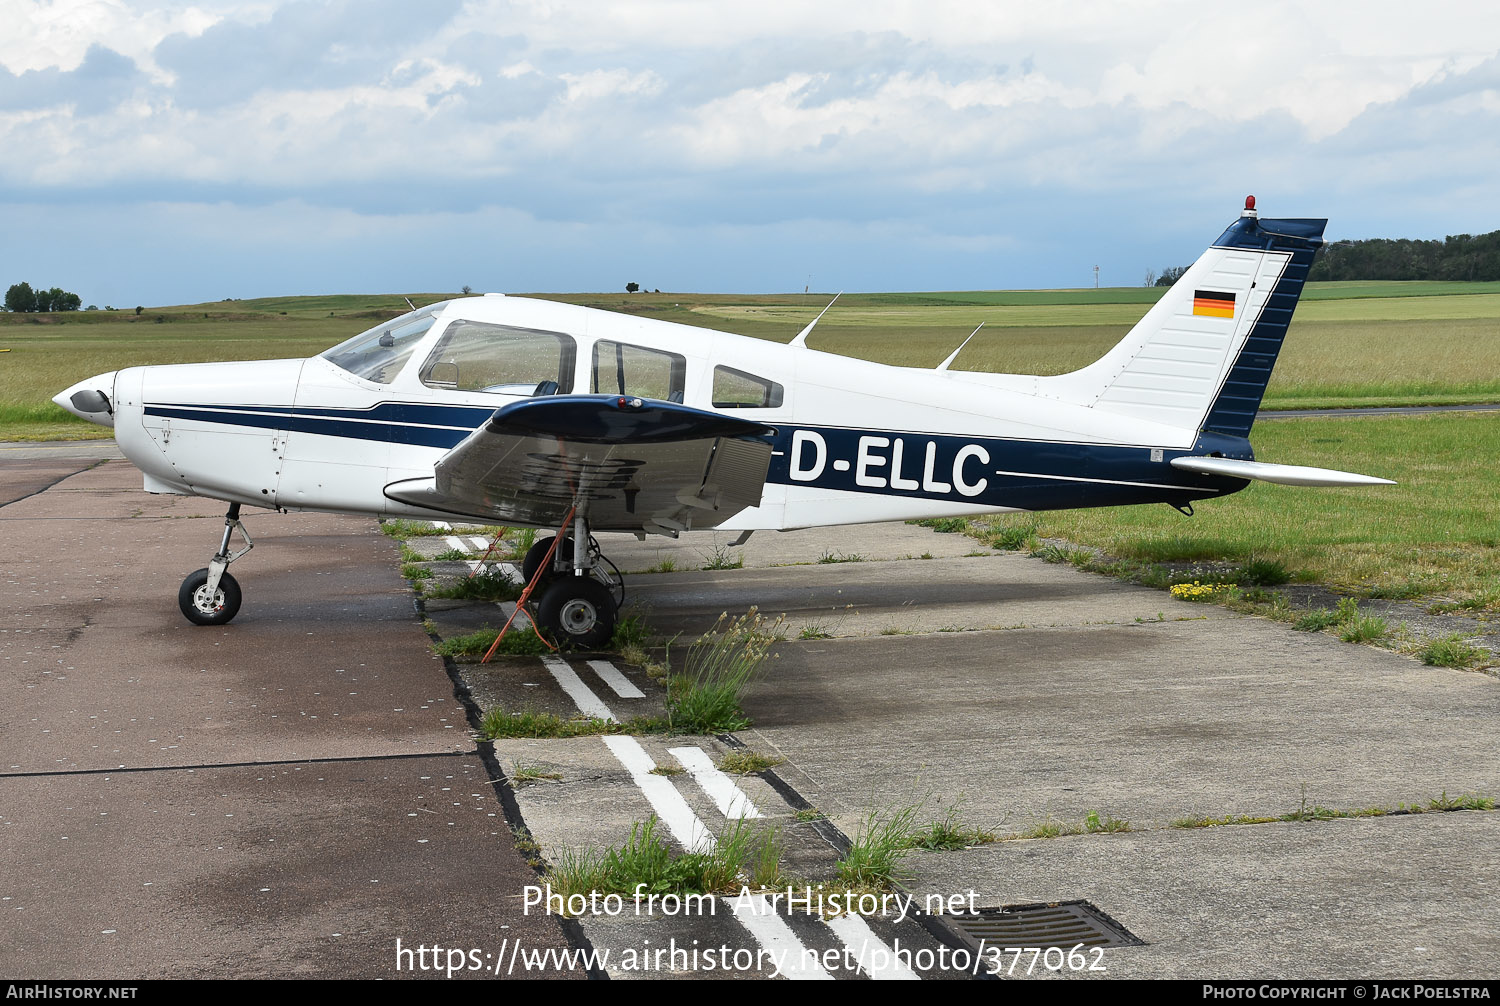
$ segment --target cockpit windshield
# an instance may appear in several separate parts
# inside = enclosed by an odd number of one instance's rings
[[[390,384],[401,371],[419,342],[431,327],[436,317],[449,302],[443,301],[408,313],[356,336],[320,354],[322,358],[362,379],[381,384]]]

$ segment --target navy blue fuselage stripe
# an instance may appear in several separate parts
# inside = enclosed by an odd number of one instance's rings
[[[307,406],[255,406],[251,405],[215,406],[193,406],[193,408],[213,409],[229,413],[256,413],[370,420],[393,423],[411,423],[460,427],[471,430],[495,413],[495,407],[393,402],[382,402],[363,409],[348,409]],[[167,406],[148,406],[148,408],[164,408]]]
[[[370,418],[369,413],[350,410],[308,410],[290,407],[260,409],[253,407],[176,407],[160,405],[146,405],[145,415],[191,420],[209,423],[291,432],[299,432],[385,443],[395,443],[450,449],[462,441],[494,413],[488,409],[467,409],[472,426],[458,429],[406,424],[395,421],[361,421],[326,416],[326,412],[345,412],[363,419]],[[442,418],[445,423],[456,426],[460,417],[451,412]]]
[[[1230,494],[1246,486],[1246,481],[1177,471],[1168,462],[1196,451],[1164,449],[1161,461],[1150,461],[1150,448],[783,425],[775,438],[767,483],[986,506],[1039,510],[1162,502],[1178,503]],[[193,407],[147,405],[145,414],[217,424],[451,449],[473,430],[355,421],[305,413],[301,408]],[[1213,447],[1230,456],[1252,456],[1244,439],[1220,438]],[[479,408],[478,426],[493,413]]]
[[[1194,453],[1186,450],[1163,449],[1161,461],[1151,461],[1149,448],[784,425],[774,443],[767,483],[1000,507],[1041,510],[1157,502],[1179,503],[1230,494],[1249,484],[1243,480],[1207,477],[1171,468],[1170,459]]]

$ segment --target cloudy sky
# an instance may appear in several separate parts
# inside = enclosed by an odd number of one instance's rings
[[[1092,285],[1139,285],[1146,270],[1190,262],[1255,193],[1266,216],[1329,216],[1331,237],[1430,236],[1500,229],[1500,6],[1475,2],[1111,2],[674,0],[0,0],[0,282],[63,287],[102,307],[303,293],[454,290],[543,291],[614,290],[633,280],[665,290],[740,291],[1022,288]]]

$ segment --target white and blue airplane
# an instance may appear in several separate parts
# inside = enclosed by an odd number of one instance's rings
[[[239,516],[243,507],[486,522],[557,530],[528,554],[522,569],[537,585],[536,620],[568,644],[596,647],[612,635],[623,585],[597,546],[594,531],[677,536],[691,530],[751,531],[1023,511],[1165,502],[1190,514],[1193,501],[1235,493],[1253,480],[1312,486],[1392,484],[1364,475],[1255,461],[1248,435],[1325,226],[1322,219],[1260,219],[1251,196],[1241,215],[1109,352],[1082,370],[1058,376],[1025,376],[953,370],[957,350],[933,369],[894,367],[821,352],[805,345],[816,319],[788,345],[548,301],[492,295],[450,300],[413,310],[310,359],[139,367],[92,376],[55,396],[59,406],[114,429],[119,448],[143,473],[147,492],[198,495],[229,503],[219,551],[181,584],[179,607],[196,624],[225,624],[240,608],[241,590],[226,568],[252,547]]]

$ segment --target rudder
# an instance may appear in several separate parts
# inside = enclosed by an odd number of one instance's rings
[[[1191,430],[1244,439],[1249,433],[1326,225],[1323,219],[1259,219],[1251,196],[1242,215],[1203,254],[1114,348],[1093,364],[1070,374],[1036,380],[1035,394],[1071,401],[1099,410]]]

